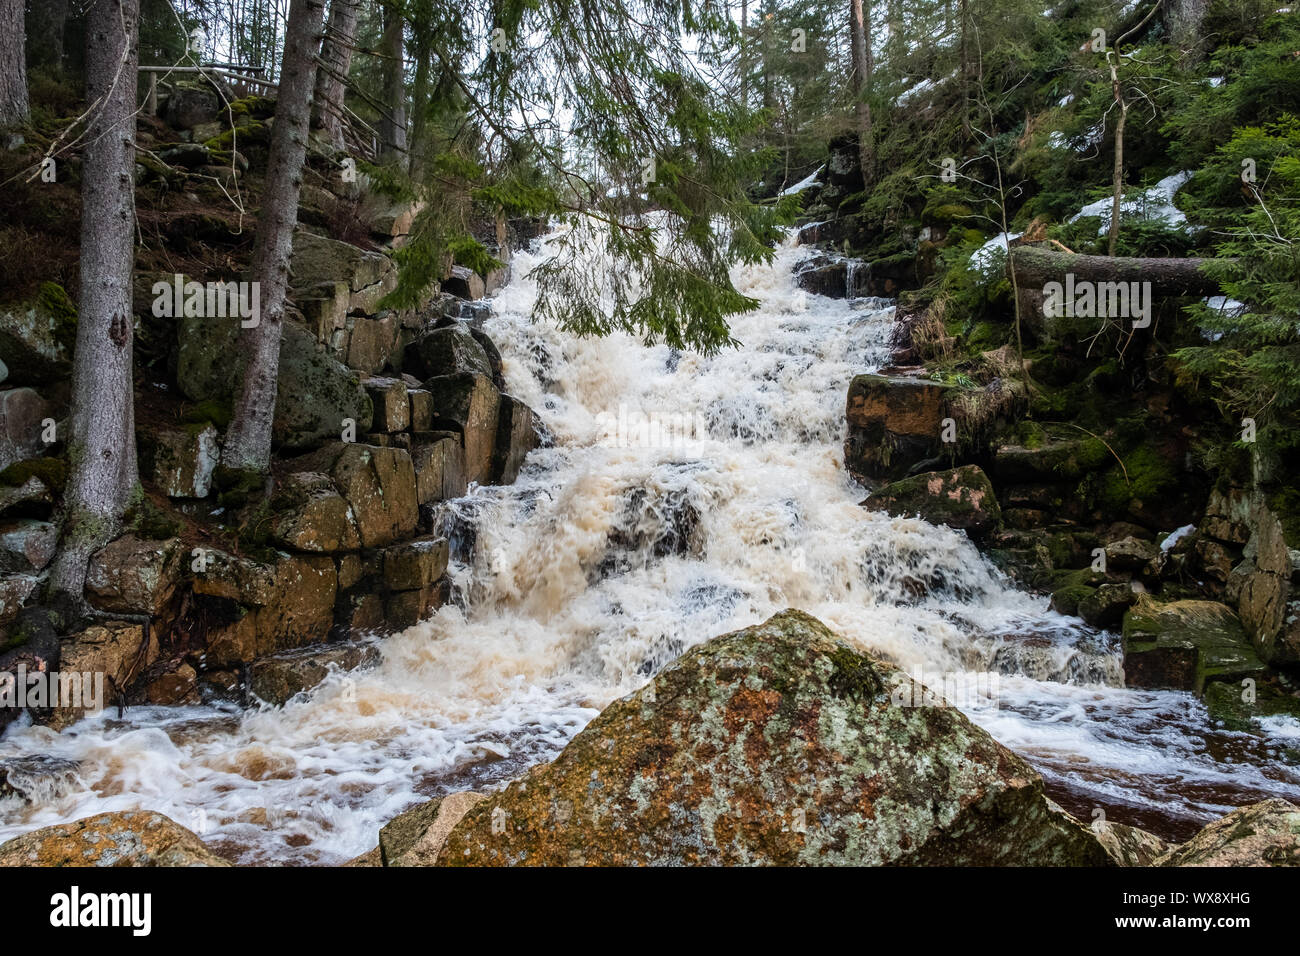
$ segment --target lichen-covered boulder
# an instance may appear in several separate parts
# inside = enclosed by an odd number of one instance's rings
[[[42,828],[12,839],[0,846],[0,866],[83,867],[155,867],[226,866],[230,865],[206,847],[195,833],[152,810],[103,813],[69,823]]]
[[[392,819],[380,830],[379,851],[381,864],[385,866],[433,866],[444,842],[452,829],[472,807],[484,799],[484,795],[467,790],[419,804]]]
[[[1174,848],[1157,861],[1156,865],[1169,867],[1188,866],[1238,867],[1243,866],[1300,866],[1300,807],[1280,799],[1271,799],[1238,809],[1207,826],[1185,843]]]
[[[1185,600],[1163,603],[1143,594],[1125,614],[1122,627],[1125,679],[1128,686],[1189,690],[1200,694],[1212,680],[1234,681],[1259,675],[1267,669],[1253,649],[1236,614],[1225,605],[1213,601]]]
[[[467,489],[465,455],[460,434],[448,431],[414,433],[411,454],[417,478],[417,497],[420,505],[463,496]]]
[[[1106,821],[1093,824],[1092,829],[1105,850],[1119,866],[1132,867],[1142,867],[1154,865],[1155,861],[1170,849],[1169,844],[1159,837],[1137,827]]]
[[[346,282],[350,291],[349,312],[368,314],[374,311],[380,299],[394,288],[397,282],[396,268],[391,258],[380,253],[371,252],[342,241],[315,235],[299,227],[294,233],[291,267],[291,287],[295,295],[301,290],[313,290],[326,283]]]
[[[936,703],[899,670],[861,654],[802,611],[786,611],[757,626],[722,636],[689,651],[640,691],[609,705],[555,760],[474,806],[448,836],[438,857],[439,865],[732,865],[790,864],[851,865],[1110,865],[1111,859],[1091,832],[1046,799],[1041,778],[1023,761],[950,706],[914,706],[916,702]]]
[[[372,420],[373,408],[359,374],[331,357],[312,332],[293,321],[283,323],[272,437],[277,445],[289,450],[306,450],[341,435],[348,420],[353,423],[357,433],[364,432]],[[237,386],[237,377],[231,374],[232,356],[239,355],[239,320],[185,317],[177,321],[178,337],[177,381],[182,392],[193,401],[231,402]]]
[[[1001,511],[991,483],[981,468],[974,465],[967,465],[952,470],[926,473],[887,484],[861,503],[867,510],[879,510],[895,516],[920,516],[930,522],[968,531],[973,536],[979,536],[997,527],[1001,519]]]
[[[43,570],[50,562],[56,553],[58,537],[58,527],[50,522],[22,518],[0,522],[0,571],[24,573]]]

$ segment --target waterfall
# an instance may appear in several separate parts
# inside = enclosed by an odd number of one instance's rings
[[[735,269],[735,285],[762,305],[733,323],[741,348],[709,357],[646,346],[630,335],[583,341],[532,319],[536,290],[527,273],[547,256],[550,238],[515,256],[511,278],[482,324],[502,351],[507,390],[535,408],[555,440],[532,454],[514,486],[480,488],[444,506],[442,520],[453,541],[454,602],[429,620],[381,642],[383,661],[374,670],[334,675],[307,697],[280,708],[236,714],[207,707],[139,707],[86,719],[61,736],[41,727],[13,727],[0,743],[0,760],[44,753],[76,763],[76,783],[33,801],[0,801],[0,837],[106,810],[153,808],[200,832],[216,850],[241,862],[336,863],[374,847],[379,826],[421,798],[460,789],[492,787],[553,756],[609,702],[636,689],[685,649],[793,606],[805,609],[859,647],[943,688],[953,675],[992,675],[994,699],[970,703],[969,716],[1040,769],[1056,797],[1085,819],[1100,805],[1112,820],[1183,830],[1268,794],[1300,799],[1300,774],[1282,760],[1279,738],[1216,731],[1190,694],[1124,690],[1117,638],[1051,612],[1045,599],[1015,590],[960,532],[860,508],[865,492],[846,476],[842,458],[845,394],[851,377],[884,364],[894,315],[888,302],[832,300],[797,289],[790,273],[803,254],[792,237],[770,263]],[[855,296],[859,272],[850,267],[848,293]]]

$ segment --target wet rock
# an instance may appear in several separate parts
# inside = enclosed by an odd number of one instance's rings
[[[420,505],[463,496],[467,489],[465,457],[460,435],[453,432],[426,432],[413,435],[412,457],[417,479],[417,497]]]
[[[1204,692],[1204,702],[1211,719],[1222,722],[1228,729],[1242,731],[1258,730],[1257,720],[1268,717],[1285,716],[1300,720],[1300,689],[1294,680],[1279,674],[1270,674],[1237,682],[1211,682]]]
[[[758,626],[720,637],[687,652],[639,692],[612,704],[568,745],[557,759],[474,806],[448,836],[438,858],[439,865],[724,865],[728,864],[909,865],[1109,865],[1110,858],[1090,831],[1046,800],[1041,779],[1028,765],[951,707],[903,705],[924,695],[903,673],[854,650],[805,613],[789,610]]]
[[[410,405],[410,428],[414,433],[431,431],[434,413],[431,394],[421,388],[412,388],[408,387],[408,397]]]
[[[1210,824],[1185,843],[1159,858],[1155,865],[1168,867],[1189,866],[1239,867],[1244,866],[1300,866],[1300,807],[1280,799],[1272,799],[1241,808]]]
[[[362,546],[367,548],[380,547],[411,536],[418,523],[416,477],[410,454],[405,449],[336,442],[295,461],[295,468],[329,474],[337,491],[351,508]]]
[[[189,664],[182,662],[169,672],[160,675],[150,682],[145,691],[145,696],[149,703],[154,705],[175,706],[198,704],[201,700],[197,679],[197,673]]]
[[[67,637],[61,642],[58,668],[61,675],[91,675],[91,679],[82,681],[80,706],[70,700],[62,702],[68,705],[55,708],[49,720],[50,725],[57,729],[65,728],[86,714],[113,704],[157,658],[157,643],[153,640],[146,641],[143,628],[139,625],[121,622],[94,625]],[[102,700],[93,699],[102,693]]]
[[[1145,867],[1154,865],[1156,860],[1169,851],[1170,845],[1159,837],[1136,827],[1106,821],[1093,826],[1093,830],[1101,844],[1117,865],[1127,867]]]
[[[176,498],[204,498],[210,493],[212,476],[219,460],[218,431],[211,423],[183,429],[154,428],[138,432],[137,438],[141,452],[141,464],[145,477],[152,481],[164,495]]]
[[[437,610],[450,601],[450,581],[444,577],[418,590],[396,591],[389,594],[385,603],[383,624],[387,630],[400,631],[412,626],[429,617]]]
[[[423,334],[406,349],[404,368],[422,380],[430,378],[468,372],[486,376],[491,381],[493,374],[492,362],[480,340],[460,323],[436,328]]]
[[[111,542],[92,556],[89,563],[85,586],[88,599],[93,606],[106,611],[154,616],[159,614],[173,594],[184,573],[186,552],[178,537],[155,542],[127,534]]]
[[[516,480],[528,453],[538,447],[540,443],[532,409],[521,401],[508,395],[501,394],[496,441],[493,453],[492,481],[497,484],[511,484]]]
[[[373,404],[374,412],[372,428],[375,432],[390,433],[405,431],[410,425],[410,401],[406,384],[400,379],[381,377],[370,377],[363,382]]]
[[[297,695],[320,684],[335,670],[350,671],[376,665],[381,659],[379,648],[368,644],[345,643],[314,645],[270,656],[253,662],[248,669],[249,692],[257,699],[273,705],[282,705]]]
[[[392,819],[380,830],[379,852],[383,866],[432,866],[451,831],[472,807],[485,798],[482,794],[465,791],[455,793],[420,804]]]
[[[445,430],[455,430],[461,434],[465,460],[466,481],[488,484],[492,481],[492,467],[499,419],[500,395],[487,375],[468,372],[430,378],[424,382],[424,388],[431,392],[434,411],[434,428]]]
[[[45,568],[53,558],[57,547],[58,529],[53,523],[31,519],[16,519],[0,522],[0,571],[23,573],[36,572]]]
[[[1075,613],[1089,625],[1102,629],[1113,629],[1121,625],[1127,609],[1137,601],[1137,595],[1129,584],[1107,583],[1099,586],[1080,598]]]
[[[451,275],[442,280],[442,290],[463,299],[472,300],[482,299],[486,293],[486,288],[483,278],[467,267],[456,265],[452,267]]]
[[[276,510],[271,520],[271,533],[275,541],[292,550],[320,553],[357,550],[361,544],[352,510],[346,500],[336,491],[330,478],[320,473],[300,472],[285,476],[277,488],[273,503]]]
[[[995,528],[1000,522],[1001,512],[990,481],[979,466],[967,465],[952,470],[926,473],[887,484],[861,503],[863,507],[897,516],[920,516],[930,522],[968,531],[973,536],[979,536]]]
[[[0,471],[16,462],[38,457],[44,453],[46,446],[43,440],[43,421],[51,415],[50,406],[33,389],[24,387],[0,391]]]
[[[0,761],[0,799],[17,797],[30,804],[43,805],[48,801],[71,791],[78,782],[79,761],[47,754],[37,754],[29,756],[11,758]]]
[[[410,541],[385,549],[383,553],[383,580],[390,589],[399,591],[421,589],[431,584],[446,572],[449,558],[449,546],[445,537],[430,536],[425,538]]]
[[[24,604],[35,591],[41,579],[34,574],[0,574],[0,635],[17,620],[20,611]]]
[[[847,403],[848,435],[845,446],[845,466],[854,477],[865,484],[904,478],[913,466],[940,454],[943,423],[948,414],[948,388],[927,380],[871,374],[855,376],[850,386]]]
[[[1161,603],[1146,595],[1140,595],[1135,605],[1126,612],[1123,622],[1124,666],[1127,686],[1178,689],[1201,693],[1210,680],[1234,681],[1258,675],[1266,669],[1247,639],[1239,618],[1230,608],[1218,602],[1189,600]]]
[[[69,823],[42,828],[0,844],[0,866],[152,867],[229,866],[227,862],[210,851],[195,834],[159,813],[148,811],[126,811],[99,814]]]
[[[494,385],[501,391],[505,391],[504,370],[504,364],[500,353],[495,344],[488,335],[478,328],[471,325],[469,329],[470,334],[483,349],[487,357],[491,375]]]
[[[206,632],[206,664],[216,669],[324,639],[333,623],[338,578],[333,559],[324,555],[279,555],[274,563],[265,563],[212,550],[206,570],[192,575],[193,593],[227,601],[235,608],[234,621],[210,626]]]

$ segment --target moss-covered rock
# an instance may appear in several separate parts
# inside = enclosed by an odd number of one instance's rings
[[[867,484],[900,479],[907,475],[914,465],[939,455],[943,442],[944,419],[950,415],[948,404],[952,391],[950,387],[922,379],[869,374],[856,376],[850,384],[846,409],[848,432],[845,444],[845,465],[854,477]]]
[[[918,515],[930,522],[968,531],[973,536],[980,536],[996,528],[1001,519],[1001,513],[991,482],[979,466],[968,465],[947,471],[926,473],[886,484],[861,504],[869,510],[880,510],[892,515]]]
[[[1123,623],[1124,666],[1128,686],[1180,689],[1201,693],[1210,680],[1234,681],[1262,674],[1267,669],[1253,649],[1236,614],[1226,605],[1213,601],[1187,600],[1162,603],[1142,594],[1135,605],[1126,612]]]
[[[1046,799],[1041,779],[1027,764],[950,706],[915,706],[931,697],[900,672],[855,650],[802,611],[786,611],[757,626],[716,638],[683,655],[639,692],[613,703],[569,744],[556,760],[474,806],[448,836],[438,858],[439,865],[724,865],[728,864],[1107,865],[1112,861],[1093,834]]]
[[[72,353],[75,342],[77,323],[77,308],[63,288],[54,283],[43,283],[32,301],[0,308],[0,359],[8,368],[7,384],[39,384],[70,375]]]

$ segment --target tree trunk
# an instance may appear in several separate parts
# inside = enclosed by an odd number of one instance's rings
[[[410,153],[410,171],[413,176],[418,176],[421,170],[424,151],[426,147],[427,119],[430,106],[430,96],[429,91],[431,67],[431,53],[430,42],[426,36],[417,36],[415,47],[416,70],[412,91],[412,108],[411,131],[409,147]]]
[[[1041,287],[1050,282],[1064,282],[1066,274],[1073,274],[1076,281],[1113,282],[1151,282],[1153,293],[1168,295],[1221,295],[1218,282],[1202,271],[1202,266],[1212,260],[1201,258],[1146,258],[1081,255],[1026,245],[1012,248],[1011,260],[1016,280],[1022,288]]]
[[[260,323],[242,330],[241,346],[246,362],[232,422],[224,442],[223,465],[228,473],[264,475],[269,469],[284,304],[306,151],[312,91],[316,73],[316,59],[323,19],[324,0],[292,0],[286,30],[285,45],[258,230],[252,255],[252,278],[260,295]]]
[[[345,149],[342,120],[345,89],[344,79],[348,76],[355,39],[360,0],[332,0],[328,27],[322,51],[323,68],[318,71],[315,95],[315,104],[320,124],[332,146],[340,150]]]
[[[385,115],[381,119],[380,134],[383,145],[382,159],[402,166],[406,164],[407,146],[405,78],[403,43],[404,39],[404,22],[400,11],[391,6],[384,6],[384,29],[381,41],[382,51],[385,57],[383,70]]]
[[[24,0],[0,0],[0,129],[16,126],[26,122],[29,116],[29,104],[26,71]]]
[[[83,153],[79,315],[75,344],[71,403],[70,474],[65,496],[60,548],[49,582],[50,592],[81,605],[89,556],[114,536],[138,482],[134,424],[132,357],[133,319],[132,272],[134,261],[134,182],[139,0],[96,0],[89,9],[86,30],[86,91],[92,107]]]
[[[749,0],[741,0],[740,79],[740,99],[742,108],[748,108],[748,42],[747,38],[748,26],[748,10]]]
[[[1172,43],[1180,50],[1189,55],[1192,60],[1200,60],[1204,51],[1201,26],[1209,6],[1209,0],[1164,0],[1164,22]]]
[[[866,28],[863,0],[850,0],[850,43],[853,62],[852,67],[852,90],[854,95],[859,145],[859,157],[864,188],[870,189],[874,179],[874,149],[872,116],[868,99],[872,69],[872,55],[869,33]]]
[[[1108,239],[1108,253],[1111,257],[1116,254],[1120,225],[1122,202],[1123,176],[1124,137],[1127,114],[1127,109],[1118,75],[1116,60],[1118,55],[1112,61],[1109,56],[1113,97],[1120,110],[1115,130],[1112,181],[1113,197],[1111,218]]]

